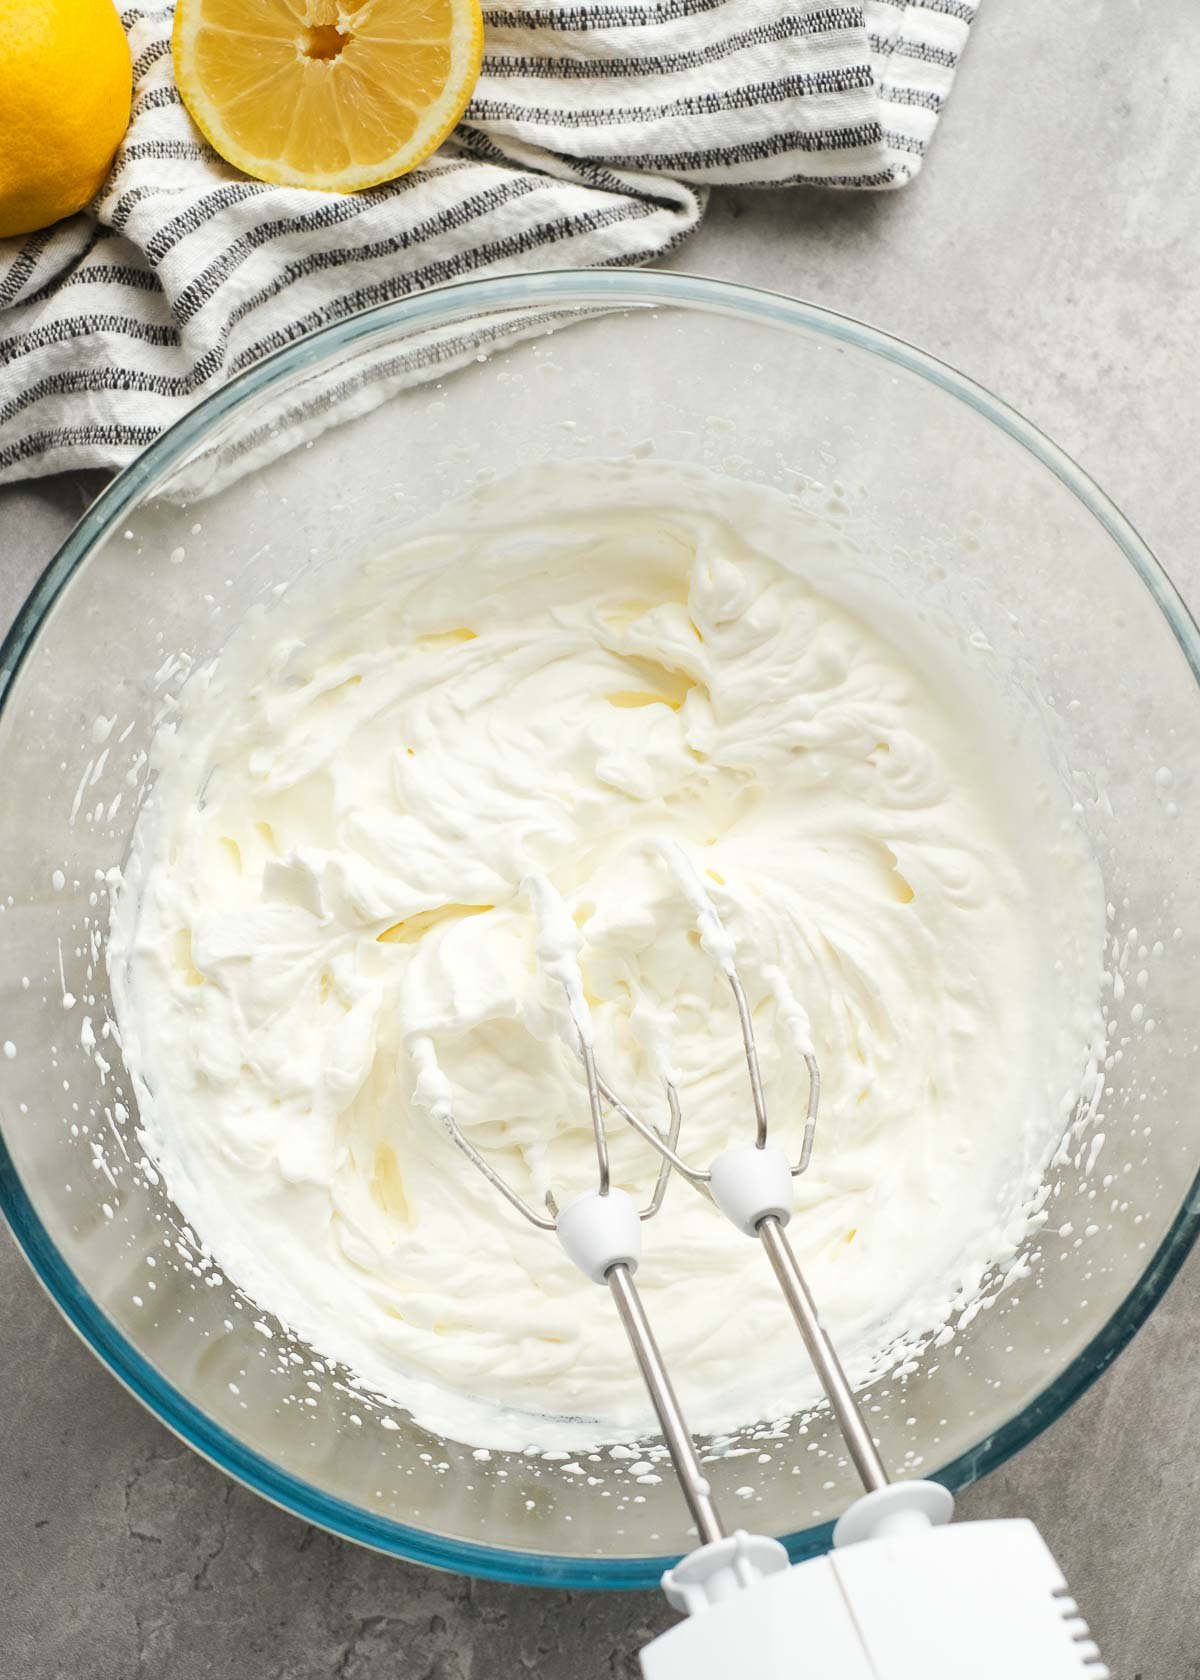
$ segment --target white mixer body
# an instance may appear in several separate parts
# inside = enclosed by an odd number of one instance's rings
[[[741,1591],[706,1604],[642,1650],[644,1680],[990,1680],[1109,1680],[1109,1675],[1053,1557],[1034,1525],[1026,1520],[996,1520],[945,1526],[860,1542],[779,1572],[765,1574]]]

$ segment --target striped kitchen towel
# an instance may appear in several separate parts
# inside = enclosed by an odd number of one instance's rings
[[[528,6],[485,2],[486,41],[482,75],[461,124],[439,153],[403,180],[353,195],[320,195],[248,180],[223,162],[196,131],[173,86],[169,6],[125,10],[136,78],[132,120],[107,184],[87,211],[23,242],[0,240],[0,482],[69,468],[121,466],[217,384],[276,348],[366,307],[456,278],[523,269],[634,264],[660,258],[698,225],[709,185],[805,185],[882,190],[902,185],[918,171],[967,37],[977,0],[870,0],[858,5],[811,0],[555,0]]]

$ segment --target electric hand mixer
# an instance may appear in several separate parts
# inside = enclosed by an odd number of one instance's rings
[[[793,1179],[809,1166],[819,1106],[821,1076],[811,1048],[804,1055],[810,1090],[801,1149],[795,1164],[771,1141],[751,1015],[728,932],[682,850],[669,841],[659,848],[695,914],[703,947],[728,980],[738,1015],[755,1117],[755,1141],[726,1149],[705,1170],[691,1166],[678,1151],[682,1109],[673,1079],[666,1078],[669,1125],[665,1136],[626,1105],[597,1070],[577,963],[562,954],[572,939],[540,950],[546,970],[564,986],[586,1081],[599,1185],[560,1209],[548,1193],[545,1214],[535,1210],[486,1160],[457,1125],[449,1098],[436,1105],[452,1139],[515,1210],[536,1227],[556,1234],[566,1253],[589,1279],[608,1287],[640,1369],[701,1544],[662,1577],[666,1597],[688,1617],[643,1649],[640,1662],[646,1680],[704,1680],[745,1675],[760,1680],[1098,1680],[1110,1676],[1048,1547],[1028,1520],[995,1520],[949,1526],[954,1501],[947,1488],[925,1479],[891,1482],[788,1241]],[[833,1552],[793,1566],[778,1540],[725,1529],[633,1279],[641,1258],[641,1224],[659,1212],[672,1171],[705,1196],[741,1231],[762,1244],[865,1489],[835,1525]],[[650,1200],[643,1209],[611,1182],[605,1127],[606,1106],[656,1150],[661,1162]],[[553,891],[535,881],[530,887],[541,919],[556,914]]]

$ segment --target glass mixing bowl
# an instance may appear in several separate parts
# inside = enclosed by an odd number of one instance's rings
[[[126,854],[152,731],[192,666],[217,649],[246,610],[309,564],[383,550],[415,519],[490,476],[530,464],[632,454],[679,459],[783,489],[838,527],[857,585],[895,594],[980,662],[1015,713],[1042,733],[1090,831],[1111,900],[1110,1071],[1098,1114],[1080,1116],[1050,1175],[1046,1222],[1028,1243],[1028,1270],[912,1369],[883,1381],[865,1397],[887,1463],[959,1486],[999,1463],[1058,1415],[1117,1353],[1155,1303],[1196,1235],[1198,1003],[1200,637],[1174,589],[1126,520],[1071,461],[1011,410],[946,366],[870,328],[780,296],[677,274],[617,271],[488,279],[357,314],[261,362],[198,407],[114,481],[80,523],[21,611],[0,656],[0,912],[0,1199],[30,1263],[70,1322],[119,1379],[200,1453],[305,1520],[403,1557],[505,1580],[597,1586],[648,1585],[689,1542],[684,1508],[670,1477],[647,1485],[605,1454],[577,1466],[501,1452],[487,1460],[371,1408],[303,1349],[280,1362],[281,1336],[198,1251],[163,1190],[143,1167],[117,1041],[86,1042],[106,1020],[106,875]],[[830,1520],[858,1491],[828,1418],[820,1413],[780,1435],[720,1442],[709,1469],[728,1520],[783,1537],[797,1558],[826,1543]]]

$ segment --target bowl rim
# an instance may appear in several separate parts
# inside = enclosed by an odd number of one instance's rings
[[[158,437],[100,493],[43,571],[0,644],[0,712],[26,655],[70,576],[130,509],[230,415],[263,393],[340,355],[403,331],[451,325],[490,310],[551,304],[576,309],[679,308],[721,313],[775,327],[795,328],[875,355],[928,382],[996,425],[1052,473],[1106,531],[1152,596],[1200,685],[1200,629],[1165,571],[1127,518],[1067,453],[986,388],[903,340],[845,315],[765,289],[674,271],[615,268],[598,271],[554,270],[457,282],[361,311],[269,355],[211,394]],[[17,1174],[0,1126],[0,1203],[21,1252],[65,1320],[122,1385],[192,1449],[244,1485],[302,1520],[384,1553],[446,1570],[502,1581],[551,1587],[642,1588],[654,1585],[675,1556],[598,1558],[512,1550],[456,1540],[367,1511],[322,1491],[238,1441],[165,1380],[95,1303],[49,1236]],[[1173,1222],[1120,1307],[1064,1369],[999,1429],[930,1475],[955,1492],[1004,1463],[1077,1400],[1127,1345],[1163,1295],[1200,1233],[1200,1177],[1197,1173]],[[782,1537],[793,1560],[827,1549],[833,1526],[828,1522]]]

